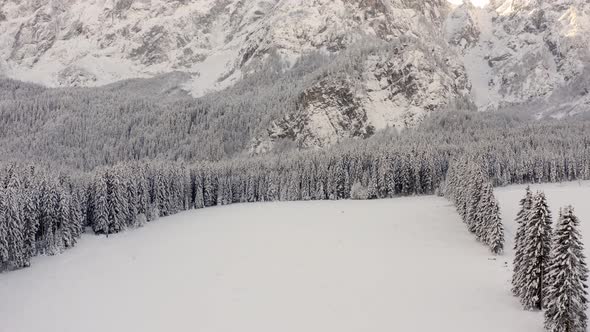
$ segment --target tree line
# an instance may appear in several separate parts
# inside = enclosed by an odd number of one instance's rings
[[[4,269],[20,268],[30,265],[30,258],[38,254],[53,254],[73,246],[82,230],[87,227],[99,234],[111,234],[142,225],[161,216],[168,216],[184,210],[242,202],[349,199],[353,183],[360,183],[368,188],[368,199],[418,194],[432,194],[444,177],[446,166],[443,152],[404,150],[374,153],[364,151],[308,152],[285,157],[258,158],[220,162],[204,162],[192,164],[153,161],[147,162],[132,162],[98,168],[94,171],[71,176],[64,172],[57,173],[35,166],[24,167],[18,163],[9,163],[0,168],[0,196],[0,266]]]
[[[485,169],[484,162],[481,157],[473,156],[463,156],[454,161],[449,169],[444,189],[444,193],[447,198],[454,203],[460,216],[466,225],[468,230],[476,236],[477,240],[487,245],[493,254],[500,254],[504,248],[504,227],[502,223],[500,215],[499,204],[494,195],[492,183]]]
[[[54,254],[74,246],[83,230],[83,215],[85,207],[84,192],[80,186],[69,177],[60,175],[57,176],[35,166],[23,167],[17,164],[11,164],[0,168],[0,270],[20,268],[29,266],[31,258],[39,254]]]

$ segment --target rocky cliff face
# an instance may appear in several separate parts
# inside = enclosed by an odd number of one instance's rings
[[[319,52],[337,60],[338,66],[327,64],[326,74],[298,93],[296,111],[276,119],[269,128],[258,128],[251,144],[251,152],[263,152],[274,148],[277,142],[287,140],[303,148],[327,146],[344,138],[366,137],[383,128],[412,126],[429,112],[451,107],[471,107],[485,110],[534,104],[541,116],[560,116],[587,110],[590,103],[587,67],[590,60],[590,5],[584,0],[494,0],[484,9],[467,4],[453,8],[444,0],[54,0],[0,0],[0,75],[55,86],[97,86],[127,78],[148,77],[175,71],[187,73],[182,87],[196,97],[227,88],[264,65],[270,54],[281,56],[286,71],[306,53]]]
[[[590,62],[590,4],[583,0],[559,0],[553,1],[531,0],[494,0],[485,8],[478,8],[468,5],[464,5],[454,10],[445,23],[445,30],[447,41],[456,48],[460,54],[473,86],[472,96],[479,109],[493,109],[517,105],[521,107],[530,102],[547,99],[559,103],[556,93],[569,86],[573,89],[583,81],[583,74]],[[588,108],[587,102],[581,100],[579,104],[568,112],[582,111]],[[563,100],[561,102],[568,103],[573,100]],[[575,97],[585,99],[582,94]]]
[[[312,50],[338,52],[357,40],[364,34],[375,35],[384,40],[411,31],[419,36],[428,35],[432,26],[439,26],[444,18],[445,0],[431,0],[422,2],[395,0],[142,0],[55,0],[49,1],[23,0],[0,0],[0,70],[8,76],[41,83],[51,86],[91,86],[104,84],[127,78],[148,77],[161,73],[178,70],[193,73],[193,78],[185,87],[197,96],[230,85],[238,79],[245,66],[254,59],[263,57],[271,49],[277,49],[286,59],[293,61],[304,52]]]

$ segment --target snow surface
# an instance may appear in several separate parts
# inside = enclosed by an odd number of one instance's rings
[[[469,234],[450,203],[440,197],[411,197],[371,201],[284,202],[242,204],[191,211],[160,219],[142,228],[108,237],[85,235],[76,248],[57,256],[35,258],[31,268],[0,275],[0,332],[35,331],[273,331],[507,331],[542,331],[542,314],[524,311],[509,291],[511,249],[503,256],[495,257]],[[590,182],[532,186],[544,188],[555,217],[559,206],[573,204],[581,221],[590,220],[590,206],[583,204],[590,195]],[[524,191],[524,185],[495,189],[503,212],[510,248],[518,202]],[[584,235],[589,236],[590,228],[583,228]]]
[[[590,181],[582,181],[580,182],[571,182],[551,184],[536,184],[530,185],[534,194],[538,189],[545,192],[549,206],[553,219],[553,226],[556,223],[559,215],[559,209],[567,205],[572,205],[574,208],[574,213],[581,219],[581,230],[585,246],[586,255],[590,258],[590,227],[586,227],[586,222],[590,222],[590,205],[588,204],[590,196]],[[518,202],[524,196],[526,185],[518,185],[499,188],[495,188],[495,194],[500,204],[500,207],[506,231],[507,249],[507,254],[512,254],[513,239],[516,231],[516,226],[514,219],[519,209]]]

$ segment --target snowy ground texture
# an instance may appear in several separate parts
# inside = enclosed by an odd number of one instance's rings
[[[187,212],[158,220],[140,229],[108,237],[84,236],[77,247],[57,256],[35,258],[32,268],[0,274],[0,332],[43,331],[49,332],[90,331],[322,331],[495,331],[543,331],[541,313],[522,311],[516,298],[510,295],[511,246],[518,201],[524,193],[524,185],[496,189],[506,223],[509,251],[496,259],[466,231],[454,209],[445,199],[437,197],[402,198],[372,201],[340,201],[243,204]],[[560,205],[573,204],[581,220],[585,239],[590,239],[590,227],[584,227],[590,216],[590,182],[538,185],[531,187],[545,190],[555,219]]]

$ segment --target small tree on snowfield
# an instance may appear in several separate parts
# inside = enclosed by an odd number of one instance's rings
[[[528,221],[529,213],[533,203],[533,196],[529,186],[527,186],[525,196],[520,201],[520,209],[516,216],[517,230],[514,245],[514,257],[513,266],[512,291],[514,295],[519,296],[522,286],[518,279],[521,274],[520,271],[522,267],[524,256],[522,241],[526,227],[526,222]]]
[[[551,332],[581,332],[586,331],[587,323],[586,311],[587,307],[587,285],[588,271],[585,260],[581,238],[578,228],[579,220],[573,213],[573,208],[569,206],[561,210],[559,220],[557,224],[552,244],[551,260],[548,269],[548,283],[546,291],[547,301],[545,316],[545,328]]]
[[[521,297],[521,301],[525,309],[541,309],[544,303],[543,298],[550,253],[551,241],[551,214],[549,210],[545,196],[542,192],[538,192],[533,199],[533,203],[522,239],[523,261],[517,278],[522,281],[522,288],[518,291]]]

